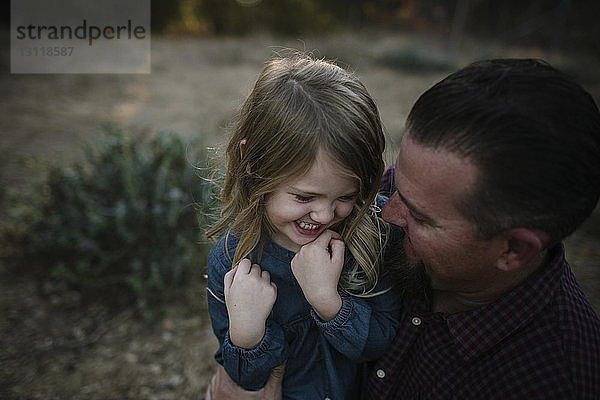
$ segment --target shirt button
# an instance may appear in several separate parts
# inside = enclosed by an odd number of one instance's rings
[[[376,372],[377,377],[382,378],[384,378],[386,374],[384,373],[386,372],[381,369],[378,369]]]
[[[422,322],[422,320],[418,317],[413,317],[411,321],[414,326],[419,326]]]

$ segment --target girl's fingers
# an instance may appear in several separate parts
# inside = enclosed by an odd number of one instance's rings
[[[224,288],[226,289],[230,288],[233,282],[235,276],[238,269],[238,268],[237,264],[234,268],[227,272],[224,276]]]
[[[331,259],[333,263],[336,263],[341,261],[343,264],[345,246],[343,241],[337,239],[333,239],[330,241],[331,255]]]
[[[253,276],[256,278],[265,280],[270,283],[270,274],[267,270],[262,270],[258,264],[251,264],[248,259],[244,259],[230,271],[225,274],[224,281],[224,287],[230,287],[233,283],[235,276],[239,274],[241,280],[243,275],[248,275]]]
[[[250,273],[252,266],[251,262],[247,259],[244,259],[240,261],[236,267],[240,273],[246,273],[246,274]]]
[[[268,271],[264,270],[261,273],[261,278],[266,279],[264,280],[270,281],[270,275]]]
[[[338,233],[331,230],[326,230],[318,236],[312,243],[319,247],[327,249],[332,239],[341,239],[341,237]]]

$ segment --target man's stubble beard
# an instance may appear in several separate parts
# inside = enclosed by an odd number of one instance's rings
[[[389,273],[391,277],[394,289],[403,299],[429,299],[431,291],[430,279],[426,272],[425,264],[420,261],[411,260],[406,256],[401,242],[391,244],[385,258]]]

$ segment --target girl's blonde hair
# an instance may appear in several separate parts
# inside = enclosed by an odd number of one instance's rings
[[[312,165],[319,151],[324,151],[339,167],[339,172],[356,180],[359,190],[356,203],[350,215],[335,227],[356,260],[350,274],[344,274],[340,280],[340,289],[355,295],[368,294],[378,281],[382,249],[381,221],[373,213],[375,198],[384,166],[382,155],[386,144],[377,107],[364,86],[354,75],[330,62],[297,55],[273,59],[266,63],[251,93],[241,108],[226,151],[228,166],[220,198],[224,204],[219,221],[206,232],[211,239],[229,230],[240,239],[233,258],[234,266],[271,237],[274,231],[265,212],[265,205],[269,195],[280,185],[307,172]]]

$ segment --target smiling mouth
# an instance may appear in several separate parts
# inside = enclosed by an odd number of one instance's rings
[[[325,229],[325,225],[319,224],[313,224],[298,220],[295,221],[295,222],[297,230],[303,235],[314,236],[318,235],[321,231]]]
[[[304,230],[314,230],[318,229],[321,225],[319,224],[313,224],[307,223],[303,221],[297,220],[296,222],[300,228],[301,228]]]

